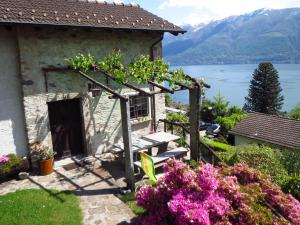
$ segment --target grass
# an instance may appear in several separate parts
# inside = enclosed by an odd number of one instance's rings
[[[145,210],[141,207],[137,206],[135,198],[135,193],[131,192],[129,192],[122,196],[121,200],[127,204],[136,215],[141,215],[145,213]]]
[[[72,192],[66,191],[31,189],[22,190],[7,194],[3,196],[0,196],[0,224],[7,225],[16,225],[20,224],[25,225],[41,225],[39,224],[48,225],[81,225],[82,221],[81,210],[79,206],[79,200]]]

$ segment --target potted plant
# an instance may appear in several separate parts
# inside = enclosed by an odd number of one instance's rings
[[[43,175],[48,175],[52,173],[53,172],[54,156],[56,153],[51,149],[47,146],[45,146],[39,143],[36,143],[31,146],[31,158],[36,160],[32,160],[34,161],[38,161],[39,162],[39,166],[40,174]]]

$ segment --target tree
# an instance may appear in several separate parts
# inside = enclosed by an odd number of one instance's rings
[[[168,107],[172,107],[173,105],[173,101],[172,97],[168,94],[165,94],[165,105]]]
[[[300,120],[300,103],[290,111],[289,116],[290,118],[295,119],[296,119]]]
[[[227,115],[228,111],[229,101],[227,101],[219,92],[218,95],[214,97],[214,102],[213,100],[212,107],[213,113],[215,118],[219,116],[223,117]]]
[[[225,117],[217,117],[216,121],[221,127],[221,131],[222,135],[227,136],[229,131],[235,126],[243,119],[247,117],[247,114],[241,112],[239,113],[235,113],[229,116]]]
[[[270,62],[264,62],[259,64],[258,68],[254,71],[252,80],[251,81],[248,96],[245,98],[246,102],[244,106],[244,110],[248,111],[252,111],[270,114],[277,114],[282,107],[284,98],[281,94],[282,89],[281,89],[280,85],[278,72]]]
[[[233,106],[229,107],[230,102],[225,99],[219,92],[218,95],[213,98],[215,99],[211,100],[207,99],[203,100],[202,104],[201,105],[201,118],[203,121],[210,122],[215,122],[218,117],[228,117],[234,114],[242,114],[244,113],[242,109],[237,106]]]

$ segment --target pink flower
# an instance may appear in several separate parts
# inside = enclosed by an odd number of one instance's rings
[[[147,213],[141,218],[140,224],[147,225],[163,225],[167,224],[184,225],[189,225],[193,224],[198,225],[245,224],[256,224],[260,223],[273,224],[288,224],[291,222],[296,225],[300,225],[300,203],[290,195],[284,194],[278,186],[274,184],[267,178],[263,177],[261,173],[249,167],[245,164],[240,164],[230,167],[224,167],[216,168],[209,164],[201,165],[199,169],[194,171],[190,167],[179,161],[171,160],[164,166],[165,175],[159,179],[155,187],[147,186],[142,186],[136,195],[137,204],[145,208]],[[262,200],[280,212],[286,218],[280,218],[276,216],[272,215],[272,211],[264,204],[260,204]],[[266,213],[260,213],[261,209],[264,209]],[[260,209],[255,205],[259,205]]]
[[[0,165],[7,163],[9,161],[9,157],[5,156],[0,156]]]

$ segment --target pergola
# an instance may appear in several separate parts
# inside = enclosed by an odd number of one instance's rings
[[[156,131],[155,104],[155,94],[168,93],[173,94],[177,91],[185,90],[189,90],[189,104],[190,110],[189,119],[190,147],[190,154],[192,159],[197,160],[201,159],[199,137],[199,119],[200,109],[201,87],[200,83],[195,79],[187,75],[186,75],[191,81],[191,85],[187,85],[179,82],[174,82],[178,88],[167,88],[157,83],[153,80],[146,81],[151,87],[149,92],[126,82],[117,82],[138,92],[137,93],[129,96],[147,96],[151,98],[152,119],[154,131]],[[43,68],[46,84],[46,91],[48,91],[47,78],[49,72],[67,72],[73,71],[96,86],[111,94],[110,98],[120,99],[122,134],[125,152],[125,175],[127,184],[130,189],[134,190],[135,186],[134,169],[131,128],[130,117],[130,108],[128,96],[123,95],[110,88],[107,84],[104,84],[94,79],[85,72],[64,67],[51,67],[47,68]],[[97,66],[93,65],[91,69],[94,73],[98,73],[105,76],[108,79],[116,81],[113,75]],[[98,91],[101,89],[93,89],[92,91]],[[155,87],[159,89],[155,91]]]

